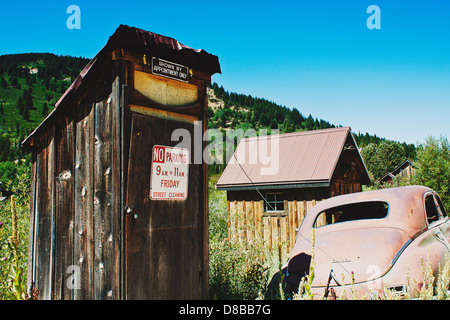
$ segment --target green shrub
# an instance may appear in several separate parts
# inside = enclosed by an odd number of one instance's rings
[[[270,252],[264,244],[262,239],[255,238],[251,241],[229,241],[228,236],[228,230],[226,200],[226,193],[222,191],[218,191],[214,189],[212,184],[210,184],[209,201],[209,219],[210,223],[209,230],[209,290],[211,299],[255,299],[264,294],[271,276],[275,273],[278,265],[276,262],[276,253]]]
[[[29,217],[29,184],[30,180],[29,171],[29,166],[25,166],[17,170],[22,172],[16,175],[17,181],[9,186],[14,193],[14,201],[11,197],[0,204],[0,220],[1,224],[0,233],[0,300],[13,299],[22,299],[26,296],[24,291],[26,288],[28,249]]]

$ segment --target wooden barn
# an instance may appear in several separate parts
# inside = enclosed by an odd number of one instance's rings
[[[58,101],[53,111],[23,143],[24,147],[30,149],[33,155],[28,285],[40,291],[39,299],[199,299],[208,297],[208,235],[207,168],[205,163],[191,161],[194,139],[182,148],[176,147],[180,141],[172,141],[173,130],[180,129],[193,135],[195,130],[203,133],[207,127],[207,104],[206,87],[214,73],[220,72],[219,58],[202,50],[195,50],[167,37],[135,28],[121,25]]]
[[[296,231],[309,209],[319,201],[333,196],[362,191],[362,185],[370,184],[370,178],[349,127],[342,127],[329,129],[282,134],[276,136],[254,137],[242,139],[215,187],[227,191],[227,207],[229,214],[229,234],[231,238],[244,238],[248,240],[259,235],[271,247],[280,244],[285,245],[288,252],[295,242]],[[252,160],[252,156],[261,152],[262,146],[271,144],[270,139],[276,139],[276,150],[271,150],[270,155],[278,164],[275,172],[268,174],[261,170],[266,165]]]
[[[414,174],[415,170],[413,163],[408,159],[405,159],[402,163],[398,165],[395,169],[390,172],[385,173],[378,181],[383,184],[384,183],[392,183],[393,179],[397,177],[410,177]]]

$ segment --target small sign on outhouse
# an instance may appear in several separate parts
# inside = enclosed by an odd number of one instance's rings
[[[206,298],[208,293],[208,239],[207,166],[204,162],[194,161],[194,149],[206,147],[201,138],[207,127],[207,104],[206,87],[214,73],[221,73],[218,58],[202,50],[196,50],[180,44],[177,40],[135,28],[121,25],[101,50],[89,63],[57,103],[53,111],[23,143],[24,147],[31,149],[33,155],[28,286],[38,288],[41,299],[195,299]],[[192,135],[182,145],[172,137],[175,130],[182,130]],[[200,131],[200,141],[193,136]]]

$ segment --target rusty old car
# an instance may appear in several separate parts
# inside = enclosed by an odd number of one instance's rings
[[[375,296],[382,297],[388,289],[400,294],[420,289],[423,283],[422,268],[425,262],[431,264],[435,277],[450,249],[450,222],[438,194],[430,188],[419,186],[407,186],[338,196],[322,201],[309,210],[297,233],[297,238],[286,265],[272,279],[270,287],[276,288],[282,280],[286,294],[296,293],[301,280],[309,272],[312,259],[314,273],[310,291],[314,296],[328,295],[330,291],[338,297],[344,288],[351,286],[356,297]]]

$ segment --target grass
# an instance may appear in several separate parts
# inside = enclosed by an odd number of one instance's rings
[[[283,247],[281,243],[273,250],[269,250],[262,238],[255,237],[252,241],[229,241],[228,232],[225,192],[215,190],[211,182],[210,187],[210,242],[209,246],[210,254],[209,287],[210,299],[225,299],[246,300],[265,299],[269,282],[274,274],[278,272],[285,261],[282,253]],[[27,297],[27,293],[21,290],[26,287],[28,244],[28,223],[29,201],[28,197],[29,183],[29,173],[24,172],[19,177],[16,191],[19,196],[15,199],[10,199],[0,205],[0,285],[0,299],[22,299]],[[429,300],[435,299],[442,300],[450,300],[450,294],[448,290],[450,282],[450,255],[447,256],[443,264],[439,266],[439,273],[434,277],[429,259],[421,259],[422,274],[425,281],[421,289],[417,291],[409,289],[404,296],[386,289],[384,296],[378,299],[391,300],[405,299],[410,300],[414,299]],[[309,273],[300,283],[298,292],[290,298],[294,300],[329,299],[334,297],[314,296],[311,289],[315,274],[314,248],[315,242],[313,237],[312,245],[313,251]],[[335,299],[346,300],[373,299],[369,294],[361,297],[356,296],[354,281]],[[285,297],[281,286],[279,299]],[[414,287],[416,283],[410,280],[410,288]]]

